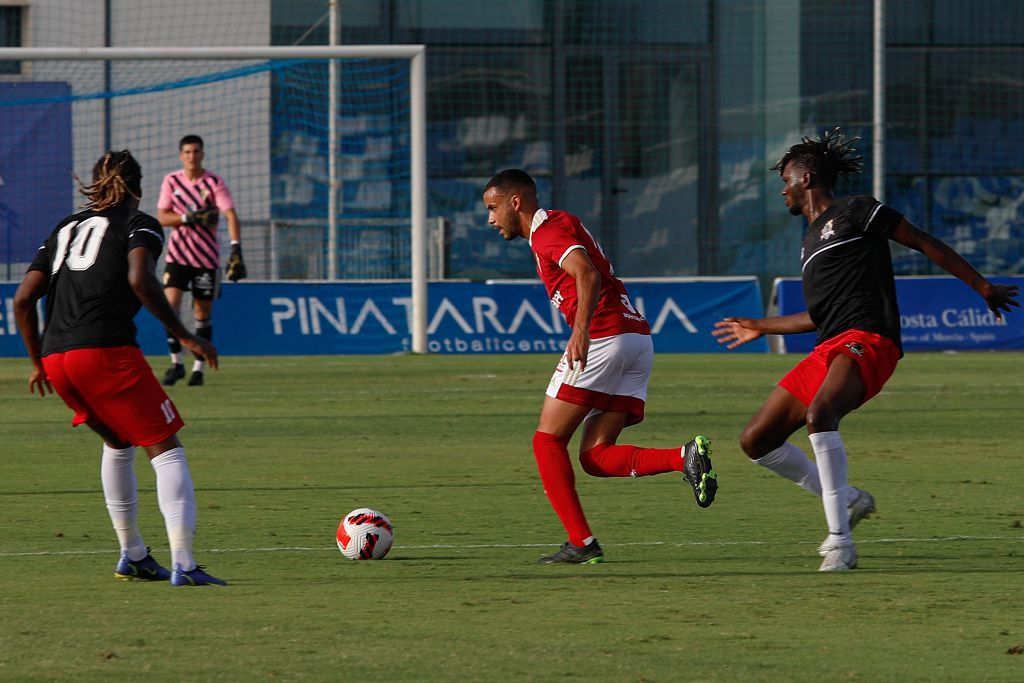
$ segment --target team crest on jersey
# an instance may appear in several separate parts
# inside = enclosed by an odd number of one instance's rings
[[[831,238],[835,236],[835,232],[833,226],[833,219],[831,219],[826,222],[821,231],[820,235],[820,239],[823,241]]]
[[[864,354],[864,348],[860,343],[856,342],[850,342],[845,345],[852,353],[861,358]]]

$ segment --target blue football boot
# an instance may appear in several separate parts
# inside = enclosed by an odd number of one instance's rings
[[[165,581],[171,578],[171,572],[162,566],[149,554],[151,548],[147,547],[147,554],[143,559],[135,561],[130,560],[125,554],[121,556],[115,570],[115,579],[123,581]]]
[[[204,570],[206,566],[198,565],[192,570],[186,571],[176,564],[170,579],[172,586],[192,586],[213,585],[226,586],[227,582],[207,574]]]

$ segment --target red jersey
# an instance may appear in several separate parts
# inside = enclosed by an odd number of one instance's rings
[[[597,242],[577,217],[564,211],[539,209],[534,216],[529,241],[537,263],[537,271],[553,304],[561,310],[568,325],[574,325],[578,301],[575,279],[561,268],[561,264],[571,251],[583,249],[601,277],[601,284],[596,307],[589,331],[592,339],[630,333],[649,335],[651,331],[646,320],[630,303],[624,284],[614,276],[612,267]]]

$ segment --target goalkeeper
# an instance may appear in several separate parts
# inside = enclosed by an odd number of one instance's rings
[[[203,168],[204,150],[203,140],[198,135],[187,135],[179,141],[179,156],[183,169],[165,175],[157,204],[158,219],[162,225],[172,229],[167,245],[166,265],[163,278],[164,293],[173,310],[179,314],[184,291],[192,294],[196,336],[209,341],[213,337],[212,306],[220,291],[220,275],[218,227],[220,215],[224,214],[231,243],[226,275],[232,281],[243,279],[247,274],[241,251],[239,222],[232,197],[223,179]],[[179,340],[168,331],[167,338],[172,364],[163,377],[162,384],[169,387],[185,376],[182,347]],[[196,386],[204,384],[205,357],[196,355],[187,385]]]

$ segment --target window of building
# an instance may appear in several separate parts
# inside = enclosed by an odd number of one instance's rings
[[[20,6],[0,6],[0,47],[20,47],[24,46],[23,37],[23,19],[26,7]],[[15,75],[21,73],[21,62],[13,60],[0,60],[0,75]]]
[[[626,45],[635,44],[650,45],[659,44],[672,45],[703,44],[709,42],[709,0],[568,0],[565,4],[565,40],[568,45]]]

